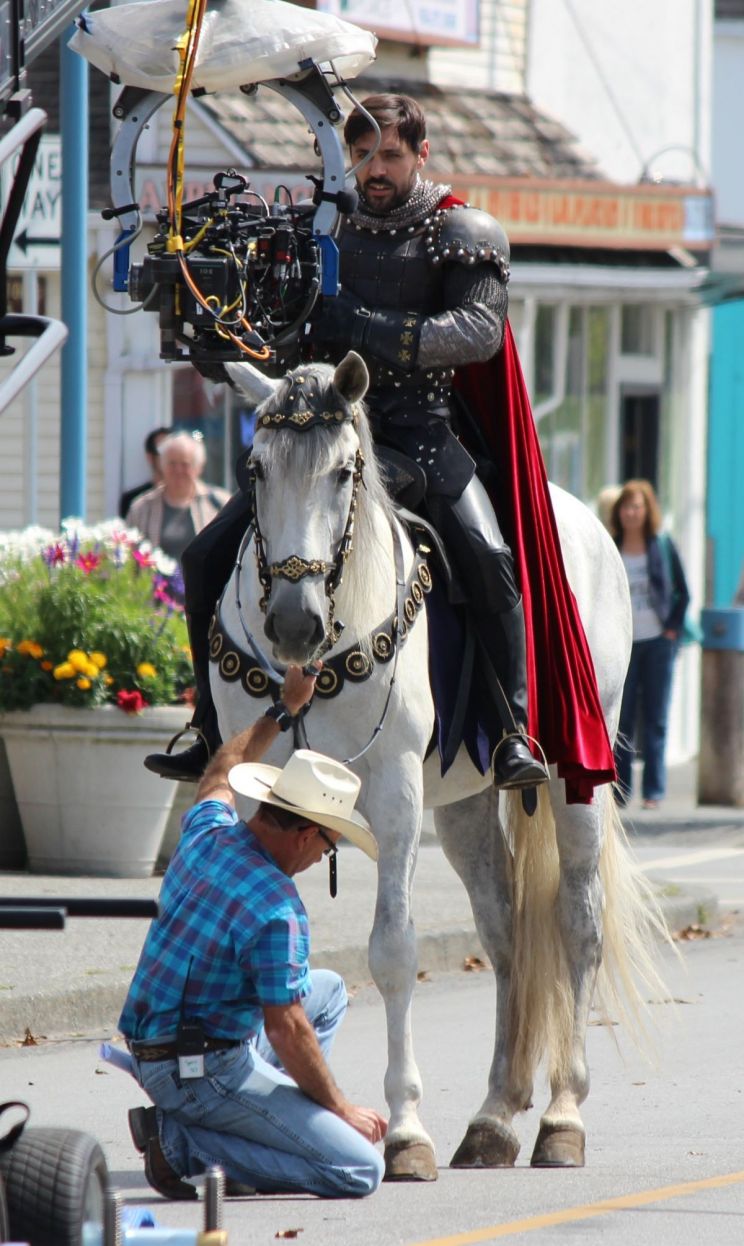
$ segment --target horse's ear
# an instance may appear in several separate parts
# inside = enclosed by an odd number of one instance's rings
[[[246,362],[238,363],[225,363],[224,367],[228,374],[230,384],[241,394],[256,406],[272,395],[280,382],[268,377],[252,365]]]
[[[349,351],[336,368],[333,377],[333,384],[338,391],[349,403],[353,403],[363,398],[367,391],[369,384],[369,374],[364,360],[354,351]]]

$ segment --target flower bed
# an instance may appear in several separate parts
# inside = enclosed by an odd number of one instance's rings
[[[39,703],[55,703],[87,708],[109,703],[128,713],[136,713],[148,706],[162,706],[190,700],[193,680],[187,632],[180,596],[182,585],[177,564],[141,538],[140,534],[116,519],[91,527],[76,519],[67,519],[57,533],[38,528],[0,534],[0,711],[25,710]]]

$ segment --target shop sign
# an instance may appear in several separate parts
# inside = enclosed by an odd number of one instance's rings
[[[453,192],[471,205],[486,210],[501,222],[512,244],[660,251],[676,246],[698,251],[710,249],[715,235],[714,206],[711,192],[693,187],[628,186],[599,182],[544,182],[533,179],[469,178],[453,177],[440,167],[433,176],[443,181],[453,180]],[[271,202],[276,185],[287,185],[295,203],[311,198],[312,186],[304,175],[279,169],[247,170],[251,190]],[[158,166],[142,166],[137,170],[136,195],[144,216],[150,220],[166,201],[165,170]],[[212,172],[192,167],[184,182],[183,203],[201,196],[213,189]]]
[[[316,0],[318,9],[372,30],[378,37],[434,45],[460,44],[475,45],[479,42],[478,0],[409,0],[404,5],[398,0],[377,0],[371,7],[368,0]]]
[[[529,179],[454,177],[453,191],[474,207],[482,208],[496,217],[504,227],[512,244],[561,245],[572,247],[659,250],[677,246],[698,250],[710,249],[716,235],[712,192],[694,187],[634,186],[587,182],[545,182]]]

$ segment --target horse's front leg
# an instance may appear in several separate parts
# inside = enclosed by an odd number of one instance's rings
[[[422,1082],[413,1051],[411,1007],[417,972],[417,949],[412,913],[412,885],[421,826],[423,786],[420,763],[414,758],[401,774],[399,758],[381,767],[378,773],[385,776],[383,791],[377,793],[374,781],[370,783],[367,812],[379,840],[378,887],[374,922],[369,942],[369,967],[385,1004],[388,1036],[388,1063],[385,1078],[385,1095],[391,1113],[385,1148],[386,1180],[432,1181],[438,1177],[433,1142],[420,1123],[418,1110],[422,1095]]]
[[[493,1055],[486,1098],[473,1118],[451,1161],[454,1168],[513,1166],[519,1151],[519,1141],[513,1126],[513,1117],[531,1103],[532,1080],[517,1079],[511,1058],[512,1048],[508,1007],[513,958],[511,856],[500,827],[498,791],[491,787],[479,794],[435,810],[435,825],[445,854],[467,889],[479,937],[492,963],[497,989],[497,1005]]]
[[[610,789],[606,787],[597,791],[593,805],[566,805],[562,793],[551,792],[555,818],[560,865],[560,880],[557,901],[557,916],[570,978],[572,1009],[568,1032],[559,1050],[552,1052],[550,1074],[551,1100],[542,1118],[531,1162],[536,1167],[583,1167],[585,1152],[585,1129],[579,1108],[589,1092],[590,1076],[586,1053],[586,1034],[596,980],[602,957],[602,924],[603,890],[599,872],[599,863]]]

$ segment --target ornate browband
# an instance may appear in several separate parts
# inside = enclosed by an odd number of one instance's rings
[[[357,422],[358,412],[355,404],[349,404],[331,411],[317,408],[325,398],[319,389],[317,377],[291,374],[287,378],[289,387],[286,397],[282,399],[282,409],[266,412],[257,416],[257,429],[289,428],[299,431],[304,431],[318,425],[325,427],[349,421]]]
[[[225,629],[218,607],[209,628],[209,653],[211,661],[218,664],[221,678],[227,682],[239,680],[248,694],[259,699],[279,692],[261,666],[234,642]],[[315,695],[326,699],[339,695],[347,678],[355,684],[369,679],[375,664],[364,651],[356,645],[339,653],[328,656],[317,679]],[[403,644],[419,613],[432,586],[431,574],[425,560],[418,553],[406,583],[402,607],[403,617],[397,630],[398,642]],[[395,617],[392,613],[371,636],[371,650],[374,661],[385,664],[394,656],[396,640],[394,626]]]

